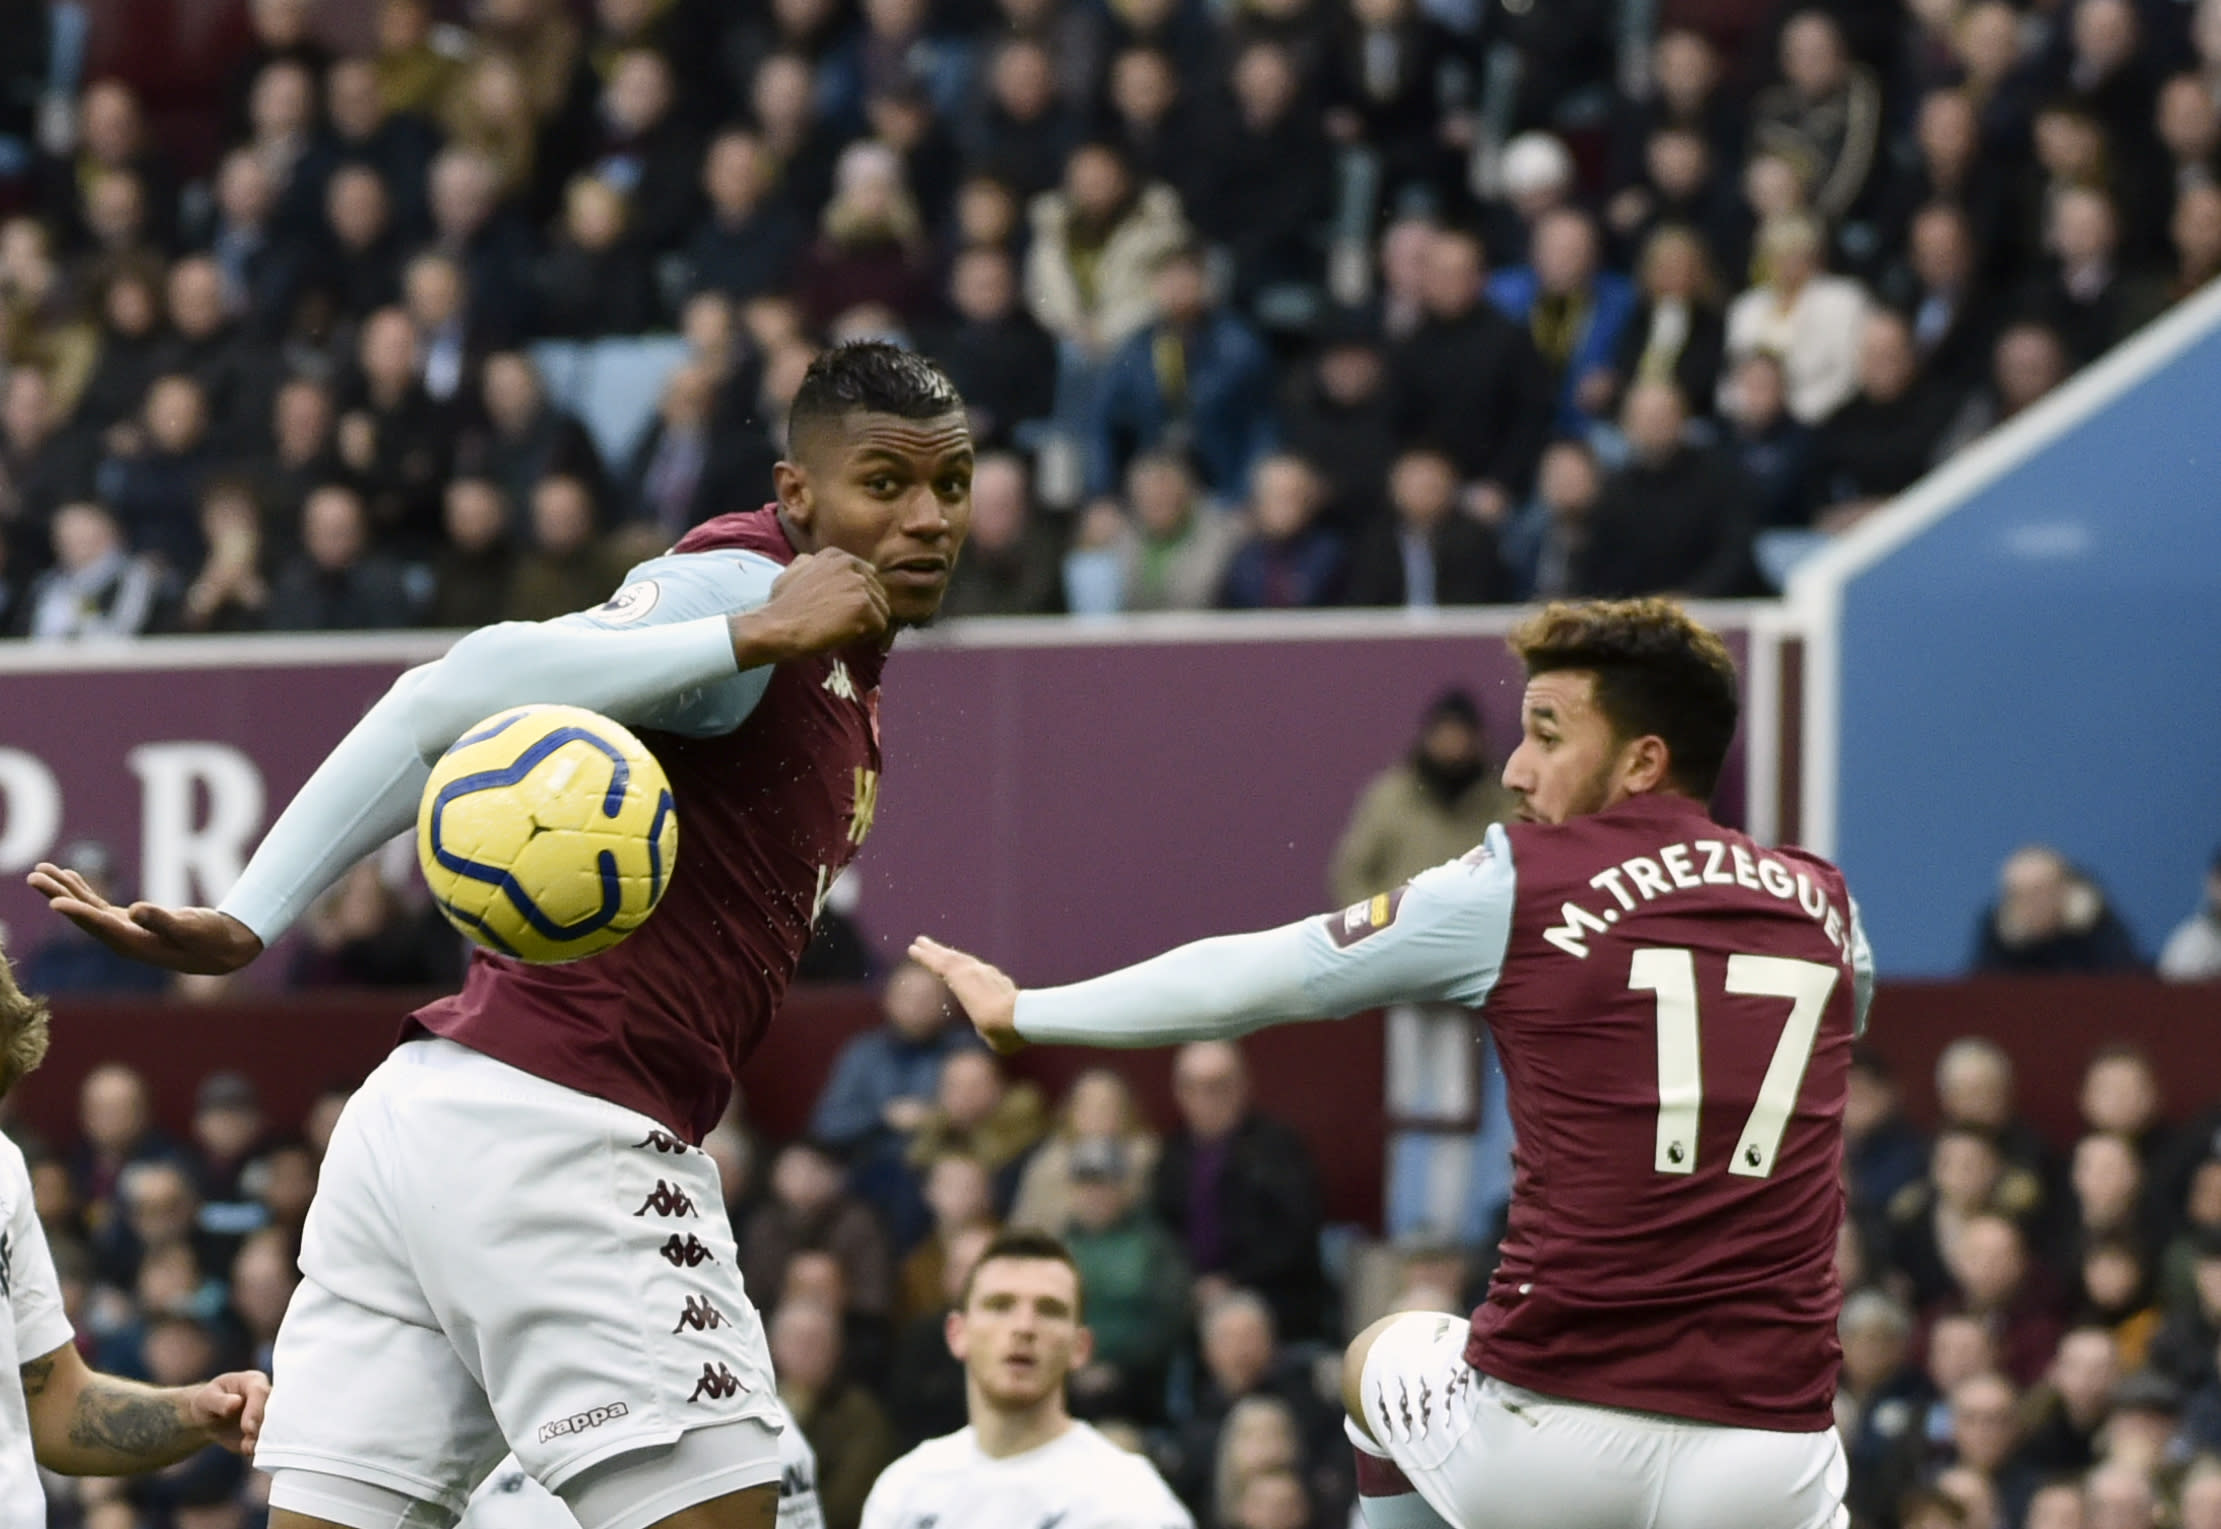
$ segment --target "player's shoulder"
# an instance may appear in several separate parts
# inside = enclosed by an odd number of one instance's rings
[[[1091,1498],[1117,1522],[1156,1529],[1192,1529],[1192,1519],[1150,1460],[1123,1448],[1088,1423],[1073,1424],[1073,1455],[1085,1459]]]
[[[0,1132],[0,1181],[4,1181],[10,1188],[28,1192],[30,1188],[28,1161],[19,1143],[4,1132]]]
[[[925,1440],[887,1466],[878,1479],[874,1492],[886,1491],[891,1496],[898,1496],[935,1478],[965,1471],[976,1456],[970,1428]]]

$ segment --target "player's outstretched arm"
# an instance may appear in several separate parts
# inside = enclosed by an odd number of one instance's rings
[[[1062,987],[1020,990],[1002,971],[963,952],[920,937],[910,955],[942,978],[991,1047],[1004,1052],[1033,1041],[1127,1048],[1233,1038],[1270,1025],[1341,1016],[1400,1002],[1482,1003],[1495,982],[1509,937],[1515,885],[1508,842],[1498,829],[1480,851],[1415,877],[1404,888],[1339,913],[1253,933],[1201,940],[1103,976]]]
[[[259,1433],[271,1383],[259,1372],[228,1373],[198,1386],[156,1388],[91,1371],[72,1344],[66,1344],[20,1367],[35,1456],[42,1466],[66,1475],[125,1475],[161,1468],[215,1443],[237,1452],[251,1452]]]

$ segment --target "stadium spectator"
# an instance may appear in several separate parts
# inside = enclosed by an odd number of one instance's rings
[[[925,348],[956,383],[966,402],[975,442],[984,451],[1010,451],[1021,427],[1050,417],[1057,375],[1056,344],[1021,304],[1016,265],[1008,250],[992,245],[975,245],[960,252],[953,263],[948,294],[953,320],[929,335]]]
[[[1208,1511],[1235,1413],[1245,1402],[1256,1400],[1280,1411],[1282,1421],[1292,1418],[1296,1462],[1323,1459],[1340,1434],[1340,1422],[1321,1403],[1299,1356],[1282,1349],[1270,1306],[1254,1292],[1229,1288],[1199,1310],[1201,1371],[1191,1417],[1176,1430],[1165,1465],[1166,1476],[1183,1500]],[[1275,1431],[1284,1451],[1289,1435]]]
[[[1616,395],[1611,372],[1637,307],[1636,291],[1623,275],[1601,269],[1600,236],[1587,214],[1574,207],[1553,209],[1536,223],[1527,264],[1495,272],[1487,286],[1489,299],[1515,321],[1525,325],[1558,398],[1555,426],[1561,433],[1576,434],[1609,409]]]
[[[1098,369],[1124,341],[1154,318],[1154,274],[1163,257],[1184,242],[1188,234],[1178,197],[1168,186],[1138,182],[1121,153],[1106,142],[1084,144],[1067,160],[1061,189],[1033,199],[1029,210],[1031,240],[1026,258],[1024,289],[1029,310],[1047,331],[1077,354],[1069,364]]]
[[[201,385],[184,373],[158,376],[146,391],[138,422],[110,430],[111,452],[96,474],[96,488],[121,525],[134,550],[159,560],[172,574],[196,568],[205,549],[199,527],[200,495],[214,458],[208,439],[208,403]]]
[[[1845,1154],[1854,1207],[1880,1208],[1889,1206],[1903,1190],[1923,1177],[1929,1159],[1926,1138],[1904,1118],[1895,1077],[1880,1056],[1867,1046],[1854,1050],[1844,1120]]]
[[[549,475],[568,475],[598,485],[604,469],[592,438],[576,418],[549,399],[538,365],[524,351],[504,350],[487,355],[479,372],[481,425],[463,436],[457,450],[458,465],[464,473],[491,479],[511,507],[529,505],[533,487]]]
[[[1158,260],[1151,283],[1154,318],[1111,352],[1095,401],[1088,482],[1092,494],[1113,492],[1133,454],[1167,445],[1191,455],[1209,491],[1230,500],[1246,495],[1253,466],[1273,446],[1277,432],[1271,406],[1270,359],[1264,345],[1246,324],[1213,300],[1203,250],[1182,245]]]
[[[277,390],[269,423],[270,447],[248,476],[263,517],[269,560],[276,564],[297,547],[301,511],[311,491],[344,477],[347,470],[337,454],[335,405],[332,391],[323,381],[299,375],[286,380]]]
[[[106,272],[95,289],[100,321],[96,357],[71,421],[81,431],[100,434],[138,414],[162,360],[164,315],[162,307],[163,287],[159,265],[135,261]],[[123,437],[106,434],[104,442],[111,452]]]
[[[829,1253],[838,1261],[846,1307],[884,1317],[893,1302],[893,1269],[884,1232],[866,1204],[846,1191],[838,1162],[824,1145],[805,1139],[788,1145],[775,1157],[769,1177],[769,1195],[754,1208],[738,1231],[739,1255],[749,1288],[774,1293],[786,1289],[789,1266],[799,1252],[815,1250]]]
[[[2020,1448],[2020,1457],[2041,1479],[2083,1474],[2098,1462],[2101,1433],[2110,1414],[2113,1393],[2123,1372],[2111,1333],[2102,1328],[2080,1326],[2063,1336],[2043,1386],[2031,1394],[2026,1412],[2027,1424]]]
[[[1504,529],[1501,550],[1512,580],[1512,593],[1516,598],[1542,600],[1574,594],[1588,555],[1592,516],[1603,487],[1603,473],[1593,450],[1582,441],[1557,441],[1546,448],[1541,459],[1535,497]]]
[[[1512,583],[1492,527],[1459,511],[1456,467],[1441,451],[1421,447],[1399,455],[1388,477],[1391,518],[1374,520],[1356,540],[1345,600],[1355,606],[1392,606],[1416,609],[1499,602],[1512,597]]]
[[[1011,188],[1020,198],[1031,199],[1052,190],[1062,174],[1077,133],[1074,112],[1059,93],[1055,62],[1043,41],[1022,35],[1007,37],[994,49],[986,70],[986,96],[971,125],[968,163]]]
[[[1249,501],[1249,534],[1231,555],[1220,591],[1219,604],[1230,609],[1296,609],[1333,604],[1341,593],[1347,552],[1340,538],[1316,523],[1319,495],[1316,476],[1301,458],[1278,453],[1255,464]]]
[[[1143,1117],[1125,1080],[1112,1070],[1097,1067],[1081,1074],[1071,1085],[1050,1135],[1028,1160],[1010,1209],[1009,1225],[1063,1236],[1073,1213],[1074,1156],[1081,1143],[1108,1141],[1117,1145],[1128,1188],[1138,1196],[1146,1193],[1159,1155],[1160,1142]]]
[[[1754,149],[1787,157],[1797,169],[1813,211],[1828,223],[1843,219],[1860,201],[1878,158],[1884,124],[1882,91],[1869,70],[1850,56],[1839,22],[1827,11],[1815,8],[1796,13],[1781,32],[1779,62],[1783,82],[1761,91],[1752,104],[1751,139]]]
[[[1174,1094],[1183,1126],[1166,1141],[1152,1190],[1152,1204],[1165,1225],[1181,1240],[1196,1276],[1196,1307],[1207,1312],[1217,1299],[1237,1287],[1253,1291],[1268,1305],[1277,1332],[1291,1341],[1309,1339],[1323,1331],[1323,1280],[1317,1238],[1323,1221],[1316,1168],[1304,1141],[1286,1125],[1251,1108],[1247,1069],[1238,1048],[1226,1042],[1194,1043],[1180,1050],[1174,1063]]]
[[[1121,50],[1110,63],[1104,131],[1142,178],[1171,187],[1185,208],[1200,205],[1210,194],[1213,167],[1209,156],[1194,150],[1214,124],[1211,107],[1199,92],[1203,82],[1193,72],[1184,80],[1175,58],[1156,46],[1136,45]]]
[[[37,572],[47,561],[49,521],[62,505],[90,494],[96,457],[81,432],[66,431],[48,376],[33,365],[11,367],[0,389],[0,539],[18,576]]]
[[[675,544],[691,527],[762,495],[762,479],[745,476],[753,461],[746,448],[754,443],[749,432],[720,428],[716,381],[707,367],[689,363],[676,368],[666,377],[657,413],[635,449],[629,476],[629,510],[634,519],[652,527],[666,545]]]
[[[2125,263],[2117,204],[2101,188],[2077,184],[2060,190],[2051,200],[2045,240],[2053,255],[2046,271],[2028,284],[2019,303],[2023,315],[2048,325],[2060,335],[2077,366],[2087,364],[2158,313],[2164,305],[2164,294]]]
[[[1671,592],[1694,598],[1715,598],[1748,592],[1753,580],[1748,485],[1737,466],[1721,454],[1688,441],[1686,405],[1672,383],[1650,382],[1630,389],[1621,415],[1629,462],[1607,479],[1593,511],[1587,550],[1578,578],[1582,593],[1609,597]]]
[[[944,617],[983,615],[1035,615],[1055,612],[1061,604],[1061,557],[1054,532],[1035,515],[1029,474],[1023,459],[1008,453],[991,453],[978,460],[971,485],[972,515],[970,534],[941,608]]]
[[[478,391],[477,374],[482,352],[464,307],[465,290],[459,266],[442,254],[424,253],[409,261],[403,275],[403,306],[418,336],[419,380],[434,403],[453,413]]]
[[[360,496],[344,485],[334,483],[313,491],[302,508],[301,553],[289,561],[274,583],[266,620],[272,631],[321,631],[400,627],[413,624],[417,608],[402,567],[388,555],[373,550],[371,531]]]
[[[2176,261],[2166,295],[2170,302],[2181,302],[2201,290],[2221,274],[2221,187],[2203,183],[2185,186],[2178,195],[2170,227],[2170,241]]]
[[[2084,1127],[2092,1133],[2117,1137],[2129,1148],[2139,1171],[2154,1170],[2175,1160],[2178,1150],[2178,1134],[2166,1119],[2162,1087],[2149,1056],[2131,1042],[2111,1042],[2094,1052],[2084,1070],[2077,1104]]]
[[[2040,323],[2018,322],[2003,330],[1993,349],[1990,381],[1970,395],[1937,444],[1937,460],[1942,461],[1991,430],[2015,418],[2057,388],[2070,375],[2071,363],[2057,334]]]
[[[596,530],[597,513],[590,486],[575,476],[556,474],[543,478],[534,488],[530,508],[530,539],[511,580],[504,616],[511,620],[546,620],[603,603],[620,583],[631,561],[622,550],[603,540]]]
[[[263,571],[265,560],[261,514],[247,485],[237,479],[212,479],[201,497],[199,527],[207,552],[198,573],[185,590],[177,612],[178,626],[187,631],[250,631],[262,628],[272,589]]]
[[[1982,275],[1979,249],[1965,212],[1951,204],[1938,202],[1920,208],[1911,221],[1906,263],[1883,280],[1883,294],[1908,323],[1922,375],[1953,404],[1980,381],[1997,334],[2000,315]]]
[[[884,1411],[865,1388],[844,1372],[839,1315],[813,1302],[782,1303],[769,1321],[770,1348],[778,1373],[780,1394],[817,1454],[819,1499],[828,1529],[859,1529],[864,1501],[874,1480],[896,1454],[895,1438]]]
[[[695,228],[683,251],[689,291],[718,290],[737,302],[786,289],[807,234],[792,205],[775,194],[774,168],[761,137],[745,128],[727,128],[711,141],[701,170],[707,214]]]
[[[1341,25],[1326,66],[1324,126],[1336,144],[1367,144],[1380,160],[1380,201],[1392,207],[1411,200],[1440,205],[1456,187],[1460,168],[1457,150],[1472,141],[1472,72],[1464,62],[1459,38],[1430,12],[1408,0],[1360,0]]]
[[[889,1140],[907,1141],[930,1117],[944,1060],[953,1054],[980,1045],[969,1026],[953,1023],[947,996],[937,978],[907,960],[890,972],[882,991],[883,1024],[845,1042],[811,1114],[811,1134],[835,1148],[846,1151],[867,1148]]]
[[[1542,364],[1528,335],[1484,299],[1485,265],[1480,241],[1468,231],[1435,230],[1426,240],[1420,322],[1390,351],[1390,373],[1399,441],[1433,446],[1450,454],[1465,486],[1461,504],[1484,521],[1500,521],[1528,490],[1549,423],[1550,392]]]
[[[2014,1063],[2004,1049],[1988,1038],[1964,1037],[1947,1045],[1936,1062],[1934,1082],[1939,1112],[1946,1124],[1966,1126],[1990,1136],[2008,1166],[2021,1171],[2002,1187],[2006,1198],[2002,1207],[2015,1216],[2028,1217],[2042,1210],[2045,1194],[2064,1179],[2057,1155],[2032,1124],[2018,1114]]]
[[[1933,457],[1936,440],[1947,417],[1947,400],[1924,376],[1910,323],[1887,309],[1878,309],[1867,316],[1860,339],[1857,392],[1828,418],[1815,433],[1812,465],[1815,526],[1828,533],[1844,531],[1925,475]]]
[[[430,164],[440,145],[432,119],[437,114],[387,101],[380,79],[380,65],[375,58],[356,56],[336,60],[324,74],[325,130],[302,173],[327,188],[340,169],[355,165],[370,170],[393,202],[394,225],[410,239],[420,238],[430,223],[425,189]],[[410,10],[407,3],[389,9]]]
[[[1463,855],[1479,844],[1489,825],[1510,820],[1517,801],[1500,783],[1497,767],[1489,756],[1483,720],[1471,694],[1454,688],[1436,697],[1421,717],[1417,735],[1406,759],[1377,776],[1365,787],[1335,848],[1329,872],[1330,900],[1350,906],[1397,887],[1419,872]]]
[[[157,362],[160,372],[187,375],[200,386],[207,404],[211,444],[230,458],[252,450],[261,437],[281,375],[277,360],[223,310],[221,273],[210,260],[188,257],[170,266],[167,287],[167,309],[171,327]]]
[[[1893,1296],[1871,1287],[1848,1294],[1838,1326],[1845,1357],[1834,1408],[1858,1492],[1862,1495],[1869,1481],[1879,1480],[1892,1465],[1891,1456],[1903,1448],[1908,1429],[1918,1425],[1931,1399],[1926,1378],[1913,1358],[1914,1316]],[[1863,1515],[1864,1504],[1854,1495],[1852,1507]]]
[[[1137,455],[1126,473],[1130,521],[1114,502],[1099,501],[1083,515],[1074,555],[1066,561],[1068,600],[1074,610],[1207,610],[1215,604],[1228,566],[1242,540],[1242,522],[1204,495],[1186,458],[1176,453],[1160,451]],[[1099,557],[1108,594],[1088,606],[1089,557]]]
[[[530,321],[531,238],[512,213],[502,207],[499,174],[493,158],[463,143],[452,143],[436,156],[429,172],[428,202],[433,230],[430,248],[455,261],[466,277],[466,305],[487,344],[499,346],[525,339]]]
[[[922,1166],[922,1197],[932,1219],[926,1233],[904,1257],[897,1271],[896,1302],[893,1317],[898,1329],[922,1317],[946,1310],[942,1294],[952,1245],[960,1234],[980,1228],[997,1229],[992,1180],[981,1158],[961,1150],[944,1150]]]
[[[2086,1521],[2089,1529],[2159,1529],[2159,1505],[2149,1473],[2130,1464],[2109,1462],[2091,1473],[2085,1484]]]
[[[154,561],[131,552],[113,513],[98,503],[87,501],[63,505],[53,517],[51,531],[53,566],[36,579],[25,598],[27,635],[38,641],[89,640],[131,637],[149,630],[156,618],[164,581]]]
[[[967,1048],[954,1051],[941,1062],[932,1109],[921,1122],[906,1157],[914,1169],[947,1152],[967,1152],[978,1158],[994,1178],[993,1204],[999,1217],[1011,1204],[1027,1155],[1046,1132],[1041,1091],[1031,1082],[1010,1083],[996,1059],[983,1049]],[[898,1210],[893,1228],[899,1241],[908,1242],[905,1218]]]
[[[1365,314],[1340,309],[1324,318],[1315,335],[1317,354],[1293,388],[1280,435],[1287,447],[1310,462],[1319,476],[1322,494],[1321,524],[1353,540],[1382,516],[1384,490],[1397,449],[1383,343]]]
[[[1883,283],[1902,288],[1909,273],[1909,248],[1916,221],[1931,209],[1948,208],[1958,214],[1963,231],[1972,244],[1977,273],[1994,280],[2020,260],[2013,222],[2016,213],[2010,179],[1985,166],[1981,112],[1970,87],[1936,89],[1921,97],[1914,120],[1913,154],[1882,187],[1876,220]],[[1979,27],[1970,7],[1964,27]]]
[[[819,238],[802,253],[796,277],[797,294],[807,321],[821,328],[860,308],[871,304],[888,310],[904,325],[913,325],[928,313],[934,300],[924,224],[904,178],[900,157],[883,145],[867,141],[850,145],[838,159],[833,194],[822,216]]]
[[[1907,1283],[1914,1301],[1924,1309],[1946,1298],[1954,1286],[1949,1256],[1974,1218],[1995,1210],[2024,1217],[2041,1198],[2030,1176],[2010,1171],[1995,1136],[1978,1125],[1948,1121],[1931,1145],[1926,1177],[1900,1191],[1887,1206],[1889,1261]]]
[[[1756,352],[1767,351],[1781,358],[1790,414],[1806,425],[1819,425],[1848,399],[1856,388],[1859,331],[1869,303],[1858,283],[1823,272],[1821,231],[1809,217],[1793,214],[1773,219],[1759,229],[1757,259],[1763,274],[1759,284],[1741,294],[1729,306],[1726,323],[1726,354],[1731,369]]]
[[[2015,1385],[2003,1375],[1987,1373],[1965,1380],[1949,1394],[1954,1465],[1979,1474],[1997,1500],[1999,1523],[2019,1523],[2039,1480],[2021,1454],[2020,1397]]]
[[[1977,1317],[1992,1334],[1998,1346],[1999,1367],[2018,1385],[2032,1385],[2044,1375],[2063,1330],[2045,1290],[2046,1278],[2029,1257],[2023,1232],[2010,1217],[1984,1211],[1968,1219],[1944,1253],[1957,1293],[1945,1300],[1945,1308]]]
[[[430,990],[460,981],[462,947],[453,930],[429,903],[407,892],[407,861],[390,855],[363,860],[304,917],[301,928],[305,938],[288,976],[295,987],[336,986]]]
[[[2200,907],[2173,930],[2163,946],[2158,965],[2159,974],[2169,981],[2192,982],[2221,980],[2221,851],[2217,851],[2207,870],[2204,883],[2204,900]]]
[[[585,154],[589,174],[623,198],[627,229],[637,248],[653,256],[675,249],[698,216],[703,148],[678,108],[672,61],[652,47],[630,47],[617,52],[608,66],[597,112],[601,133]]]
[[[1308,312],[1322,275],[1321,227],[1332,209],[1333,161],[1327,140],[1310,109],[1305,71],[1291,47],[1261,35],[1237,47],[1227,79],[1233,111],[1207,142],[1216,176],[1205,200],[1188,211],[1200,230],[1227,250],[1233,261],[1233,300],[1262,315],[1266,304],[1299,303],[1290,313]]]
[[[1978,927],[1973,966],[1976,971],[2041,973],[2139,970],[2143,966],[2132,936],[2095,883],[2048,846],[2034,845],[2015,851],[2001,867],[1998,900],[1984,912]]]
[[[108,174],[125,173],[136,179],[149,212],[148,238],[156,247],[171,248],[177,235],[178,180],[166,156],[149,144],[141,101],[131,85],[116,77],[91,80],[77,100],[73,133],[66,134],[66,145],[37,168],[37,204],[69,246],[82,246],[88,231],[84,199]]]
[[[1087,1293],[1089,1326],[1095,1337],[1094,1359],[1072,1379],[1073,1405],[1084,1414],[1153,1423],[1162,1416],[1167,1375],[1187,1326],[1191,1281],[1180,1247],[1136,1192],[1134,1168],[1123,1144],[1113,1136],[1084,1138],[1073,1145],[1070,1160],[1072,1214],[1064,1232]]]
[[[1603,417],[1618,406],[1626,387],[1636,381],[1671,380],[1695,409],[1708,410],[1719,387],[1724,345],[1724,315],[1713,265],[1701,236],[1681,224],[1658,226],[1643,243],[1639,263],[1639,286],[1632,311],[1619,331],[1615,351],[1585,375],[1586,413]]]
[[[453,451],[452,416],[432,398],[422,379],[423,351],[416,328],[405,309],[389,307],[372,314],[362,327],[357,347],[358,370],[343,394],[335,441],[338,456],[360,492],[373,532],[384,547],[407,554],[420,553],[436,539],[441,486],[450,469]]]
[[[264,1228],[246,1237],[229,1270],[230,1317],[243,1335],[251,1363],[260,1368],[271,1362],[278,1325],[299,1279],[288,1234],[275,1228]]]
[[[952,1236],[944,1249],[941,1298],[934,1311],[916,1317],[897,1333],[885,1386],[886,1406],[897,1438],[905,1447],[961,1429],[966,1423],[966,1378],[963,1365],[950,1354],[946,1340],[946,1316],[958,1303],[973,1268],[996,1234],[989,1226],[973,1226]]]
[[[534,303],[541,335],[567,339],[596,339],[611,335],[637,333],[651,326],[657,305],[645,239],[636,239],[627,226],[629,214],[625,197],[606,179],[579,175],[565,188],[563,225],[548,251],[539,259],[534,276]]]

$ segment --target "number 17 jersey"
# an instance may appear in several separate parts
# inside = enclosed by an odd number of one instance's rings
[[[1474,1313],[1467,1359],[1482,1372],[1550,1395],[1737,1427],[1813,1432],[1832,1426],[1841,1294],[1834,1261],[1844,1201],[1839,1168],[1850,1053],[1871,984],[1871,963],[1840,871],[1804,852],[1763,848],[1684,798],[1650,794],[1560,825],[1512,824],[1501,841],[1517,870],[1505,953],[1482,1009],[1500,1054],[1518,1143],[1509,1223],[1486,1302]]]

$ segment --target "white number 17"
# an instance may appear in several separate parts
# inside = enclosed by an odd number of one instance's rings
[[[1724,988],[1728,995],[1777,997],[1792,1000],[1792,1007],[1729,1165],[1731,1175],[1768,1178],[1798,1095],[1826,1005],[1840,974],[1838,967],[1800,960],[1737,953],[1728,960]],[[1644,948],[1633,953],[1628,987],[1655,993],[1659,1100],[1654,1167],[1657,1172],[1687,1175],[1695,1170],[1703,1088],[1699,1036],[1699,1012],[1693,953],[1685,948]]]

